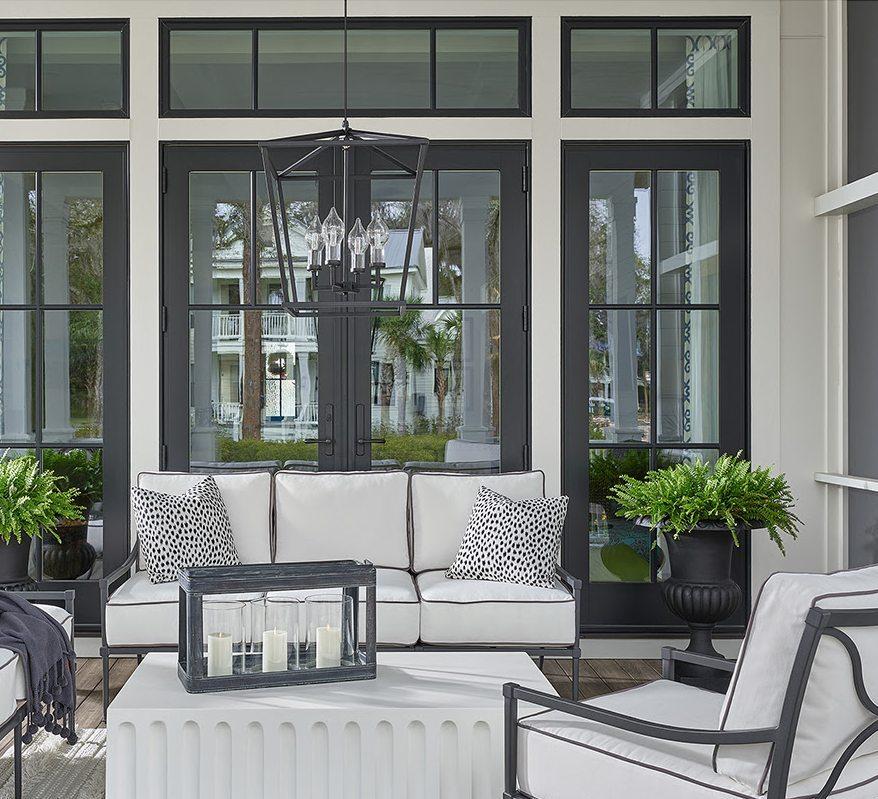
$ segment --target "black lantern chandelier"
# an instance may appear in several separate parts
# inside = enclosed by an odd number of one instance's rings
[[[424,138],[351,129],[348,119],[348,27],[347,0],[344,0],[344,62],[343,87],[344,119],[339,130],[283,138],[259,143],[264,166],[285,310],[296,316],[382,316],[402,314],[406,308],[407,285],[413,249],[416,216],[428,144]],[[352,213],[356,185],[373,179],[372,171],[360,175],[354,168],[365,161],[373,171],[378,164],[380,180],[396,179],[413,180],[410,214],[398,292],[394,298],[385,298],[385,250],[391,232],[378,209],[373,210],[367,227],[359,217],[348,227],[344,217]],[[295,181],[314,181],[317,161],[327,164],[331,159],[333,198],[341,198],[341,216],[334,204],[322,222],[316,213],[303,233],[308,255],[305,297],[300,297],[296,281],[291,234],[290,210],[283,188]],[[325,182],[324,165],[315,179]],[[367,158],[356,157],[363,152]]]

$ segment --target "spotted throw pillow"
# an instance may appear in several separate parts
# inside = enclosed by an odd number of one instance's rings
[[[141,551],[149,578],[154,584],[176,581],[181,567],[235,565],[240,564],[226,507],[213,477],[208,477],[180,495],[170,495],[136,487],[132,488],[132,501]]]
[[[482,485],[479,491],[455,561],[446,572],[446,577],[453,579],[475,579],[522,584],[550,588],[554,586],[554,575],[569,497],[538,498],[514,501]]]

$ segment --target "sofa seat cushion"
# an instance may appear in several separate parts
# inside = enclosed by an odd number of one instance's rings
[[[276,550],[275,561],[279,563],[344,559],[368,560],[380,567],[408,569],[410,560],[408,544],[407,515],[408,475],[402,471],[333,473],[297,472],[284,472],[277,473],[275,481],[276,503]]]
[[[498,644],[571,645],[574,639],[575,603],[572,596],[560,582],[552,588],[546,588],[490,581],[448,579],[443,571],[430,571],[417,575],[416,582],[421,601],[421,639],[424,643],[455,645]]]
[[[378,568],[376,572],[376,636],[378,645],[414,645],[418,640],[420,629],[420,609],[418,597],[411,575],[406,570]],[[312,589],[297,591],[269,592],[268,596],[290,596],[303,599],[310,594],[319,593]],[[365,599],[362,597],[359,615],[359,635],[362,641],[365,635]]]
[[[155,584],[151,583],[146,572],[140,571],[120,586],[110,597],[106,607],[106,635],[108,644],[112,646],[177,646],[179,639],[179,621],[178,612],[179,586],[177,582]],[[215,599],[232,599],[243,601],[258,598],[263,594],[255,592],[244,594],[216,595]]]
[[[73,617],[65,608],[51,605],[37,604],[35,605],[41,609],[57,621],[63,628],[69,637],[72,637]],[[15,680],[14,684],[15,696],[16,700],[22,700],[26,698],[26,688],[24,670],[22,662],[16,656],[17,662],[15,669]],[[6,653],[9,650],[1,650]]]
[[[530,795],[546,799],[601,799],[618,794],[622,785],[629,796],[648,796],[657,799],[721,799],[725,797],[757,797],[756,793],[731,778],[715,773],[712,767],[712,747],[657,740],[612,728],[556,711],[548,711],[522,717],[518,734],[518,785]],[[587,704],[643,719],[691,729],[717,729],[724,696],[662,679],[650,684],[591,700]],[[874,796],[874,785],[859,785],[876,774],[874,756],[858,758],[851,762],[839,785],[840,799],[867,799]],[[817,792],[828,774],[823,774],[818,784],[812,780],[789,786],[790,799],[803,799]]]
[[[545,477],[541,471],[528,472],[485,475],[438,473],[416,473],[411,476],[411,510],[413,569],[416,573],[437,569],[447,569],[454,562],[468,524],[480,487],[485,486],[511,500],[520,500],[544,497]]]
[[[17,678],[17,672],[21,671],[23,681],[23,670],[18,655],[7,649],[0,649],[0,724],[10,717],[15,710],[19,697],[19,693],[16,686]]]
[[[235,473],[212,475],[227,511],[233,534],[237,554],[243,564],[271,563],[272,480],[270,472]],[[156,492],[175,495],[182,494],[203,481],[206,476],[198,474],[167,472],[145,472],[138,476],[137,487]]]

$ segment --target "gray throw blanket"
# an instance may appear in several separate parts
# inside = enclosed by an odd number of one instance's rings
[[[61,625],[44,611],[12,592],[0,591],[0,647],[13,651],[21,657],[24,668],[28,714],[28,727],[21,740],[28,744],[40,727],[67,740],[71,745],[77,741],[74,726],[76,657],[66,633]]]

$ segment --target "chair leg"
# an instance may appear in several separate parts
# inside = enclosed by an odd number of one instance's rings
[[[102,686],[103,712],[104,723],[107,719],[107,711],[109,703],[109,654],[106,649],[102,649]]]
[[[579,676],[580,664],[579,653],[575,653],[572,659],[572,698],[574,701],[578,701],[579,691]]]
[[[23,795],[22,790],[22,742],[21,721],[14,727],[14,795],[15,799],[22,799]]]

